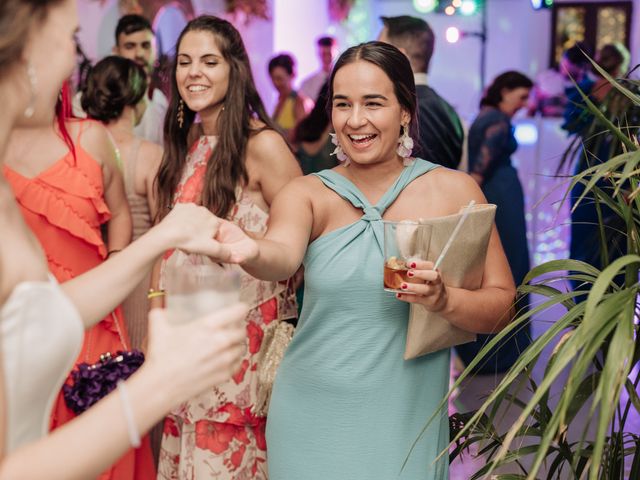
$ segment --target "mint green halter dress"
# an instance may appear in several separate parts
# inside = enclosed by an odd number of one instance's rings
[[[416,446],[403,470],[403,463],[423,427],[447,392],[449,376],[449,350],[444,350],[409,361],[403,359],[409,311],[409,306],[383,290],[383,238],[382,215],[411,181],[435,168],[435,164],[418,159],[412,166],[405,167],[396,181],[375,206],[371,205],[353,183],[334,171],[326,170],[316,174],[328,188],[364,212],[360,220],[321,236],[309,245],[304,261],[305,273],[304,304],[297,330],[278,371],[271,400],[267,424],[267,448],[270,480],[440,480],[448,478],[448,454],[435,463],[436,456],[447,446],[449,431],[446,410],[437,416]]]

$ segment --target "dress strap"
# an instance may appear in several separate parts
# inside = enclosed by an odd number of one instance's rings
[[[115,161],[117,166],[124,175],[124,168],[122,160],[122,156],[120,150],[116,141],[109,129],[105,127],[105,131],[114,150]]]
[[[312,174],[319,178],[327,188],[331,189],[355,207],[364,211],[362,220],[369,221],[381,220],[384,213],[388,207],[392,204],[407,185],[420,176],[439,166],[439,165],[418,158],[413,164],[404,168],[401,173],[393,184],[381,198],[375,206],[371,205],[363,193],[348,179],[333,170],[325,170]]]
[[[345,200],[349,202],[355,207],[361,209],[371,206],[367,199],[357,187],[348,179],[333,170],[329,170],[329,169],[314,173],[312,175],[317,176],[324,184],[328,188],[332,190]]]

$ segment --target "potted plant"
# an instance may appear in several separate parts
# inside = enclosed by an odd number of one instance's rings
[[[452,459],[474,443],[486,461],[472,478],[519,479],[640,479],[640,431],[630,428],[630,420],[640,417],[640,398],[637,391],[640,380],[640,338],[638,334],[640,247],[640,149],[638,142],[640,99],[638,81],[612,79],[593,61],[596,70],[612,84],[613,90],[602,104],[596,105],[582,92],[584,104],[593,118],[582,153],[598,161],[571,179],[571,186],[585,185],[580,201],[590,198],[598,212],[601,248],[602,268],[571,259],[550,261],[532,269],[519,289],[520,293],[537,295],[544,301],[519,316],[484,348],[457,380],[450,393],[454,391],[488,351],[502,339],[513,334],[534,316],[547,309],[561,305],[566,310],[546,332],[532,342],[477,411],[452,415],[451,419]],[[497,431],[493,424],[499,411],[506,408],[517,408],[519,413],[517,420],[504,432]],[[624,254],[616,255],[611,252],[609,239],[612,232],[624,241]],[[614,155],[606,158],[594,158],[601,141],[607,141]],[[536,383],[530,375],[535,365],[545,361],[543,377]],[[605,222],[602,212],[605,208],[618,219],[617,226]],[[557,398],[551,398],[551,387],[565,379]],[[526,387],[531,390],[527,400],[520,400],[517,392]],[[497,469],[506,467],[513,473],[493,474]],[[571,290],[564,287],[568,280],[579,286]],[[553,351],[548,357],[542,353],[550,347]]]

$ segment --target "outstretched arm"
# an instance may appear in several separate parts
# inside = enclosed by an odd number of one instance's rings
[[[79,311],[87,327],[91,326],[99,321],[119,304],[144,277],[152,267],[155,260],[167,250],[173,248],[180,248],[188,252],[202,254],[228,260],[229,252],[213,239],[219,226],[219,220],[205,208],[190,204],[177,204],[161,222],[116,255],[110,258],[95,268],[63,284],[63,289]]]
[[[32,479],[67,480],[95,478],[131,447],[129,428],[133,427],[138,432],[145,433],[173,407],[212,386],[227,380],[236,369],[245,347],[246,335],[243,322],[247,308],[238,304],[224,310],[183,325],[171,325],[163,311],[152,311],[150,326],[150,349],[146,362],[125,384],[133,424],[128,424],[125,412],[125,401],[117,389],[86,412],[42,439],[13,451],[0,460],[0,479]],[[173,379],[171,388],[167,388],[167,378]]]
[[[264,280],[284,280],[290,278],[297,270],[301,264],[310,238],[313,221],[311,203],[308,192],[309,178],[304,177],[293,180],[281,190],[272,203],[270,213],[268,231],[263,239],[256,240],[249,237],[238,227],[229,222],[224,222],[216,238],[229,250],[231,262],[238,263],[251,275]]]

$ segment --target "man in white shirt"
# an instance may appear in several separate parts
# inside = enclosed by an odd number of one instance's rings
[[[116,43],[113,49],[114,54],[130,59],[144,67],[150,81],[156,60],[155,36],[149,20],[139,15],[130,14],[122,17],[117,24],[115,35]],[[163,144],[163,128],[166,111],[168,107],[168,100],[161,90],[153,87],[152,82],[150,82],[149,93],[147,98],[148,104],[141,121],[136,127],[134,131],[136,135],[161,145]]]
[[[161,90],[152,86],[151,77],[156,59],[155,36],[149,20],[139,15],[131,14],[121,17],[118,23],[115,34],[116,43],[112,50],[113,54],[127,58],[141,65],[146,71],[149,81],[149,91],[146,97],[147,105],[145,112],[140,122],[135,128],[134,132],[137,136],[163,146],[163,128],[165,115],[168,107],[168,100]],[[73,100],[73,112],[76,117],[85,118],[86,115],[81,106],[81,92],[77,93]]]
[[[321,65],[321,69],[304,79],[300,86],[299,90],[305,96],[315,102],[322,86],[329,77],[337,51],[337,44],[335,38],[328,36],[322,36],[317,41],[317,52]]]

